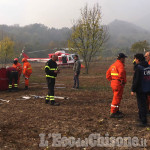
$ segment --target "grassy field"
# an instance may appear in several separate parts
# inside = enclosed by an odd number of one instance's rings
[[[81,70],[80,79],[80,89],[76,90],[72,89],[73,83],[73,73],[72,68],[60,68],[61,72],[56,79],[56,84],[55,95],[58,96],[68,97],[69,99],[64,100],[56,99],[56,101],[61,103],[59,107],[55,107],[45,104],[45,99],[36,98],[32,97],[28,100],[17,100],[24,96],[29,96],[34,95],[43,96],[47,96],[47,88],[44,70],[44,64],[40,63],[36,64],[37,63],[32,64],[33,69],[33,73],[30,79],[29,91],[22,90],[24,89],[24,82],[21,77],[21,83],[18,92],[14,92],[0,91],[0,98],[11,101],[8,103],[4,103],[0,105],[0,150],[35,150],[42,149],[40,150],[67,149],[85,149],[83,150],[96,149],[142,149],[146,150],[150,149],[150,127],[141,128],[136,126],[138,116],[138,112],[136,100],[136,97],[130,95],[131,84],[133,73],[133,68],[132,61],[126,62],[127,79],[127,83],[125,87],[120,109],[125,115],[125,117],[121,119],[113,119],[109,118],[110,106],[113,94],[108,81],[106,80],[105,75],[108,68],[114,60],[103,60],[92,64],[89,74],[87,76],[84,69]],[[143,138],[147,140],[147,148],[133,147],[95,147],[87,146],[75,147],[62,147],[60,148],[52,147],[52,138],[48,139],[48,133],[60,133],[62,137],[72,137],[84,139],[89,137],[90,134],[95,133],[99,133],[100,135],[105,137],[107,133],[111,137],[138,137],[139,139]],[[41,132],[45,134],[48,141],[48,146],[43,147],[39,147],[40,141],[40,136]],[[150,120],[149,116],[148,120]]]

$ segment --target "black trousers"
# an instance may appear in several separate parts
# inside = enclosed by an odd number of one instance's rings
[[[80,72],[78,72],[76,76],[74,72],[74,86],[72,87],[77,88],[79,88],[79,76]]]
[[[48,96],[51,96],[50,99],[51,100],[54,100],[54,92],[55,82],[55,78],[51,78],[47,77],[46,80],[47,80],[48,90]],[[51,98],[52,96],[52,99]]]
[[[139,112],[139,119],[140,119],[142,123],[147,123],[147,107],[146,100],[147,102],[147,97],[146,93],[138,92],[136,92],[137,101]]]
[[[14,80],[14,84],[17,84],[18,80],[18,72],[17,71],[15,72],[11,72],[9,76],[9,85],[13,85],[12,84]]]

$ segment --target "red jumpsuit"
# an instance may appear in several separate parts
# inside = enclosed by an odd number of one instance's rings
[[[12,67],[16,68],[16,69],[18,72],[18,85],[19,85],[21,73],[22,73],[22,65],[19,63],[15,64],[14,63]]]
[[[115,113],[120,110],[119,109],[119,108],[122,97],[124,86],[126,83],[126,72],[124,68],[124,64],[119,60],[117,60],[114,64],[113,63],[107,71],[106,73],[106,77],[110,82],[111,80],[111,86],[113,93],[113,98],[111,106],[111,113]]]
[[[29,78],[32,73],[32,69],[31,64],[27,61],[25,61],[23,65],[23,74],[25,78],[25,86],[28,86],[29,84]]]

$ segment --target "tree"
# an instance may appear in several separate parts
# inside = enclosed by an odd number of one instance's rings
[[[139,53],[143,53],[145,50],[149,49],[149,43],[145,40],[146,41],[141,41],[134,43],[131,47],[131,51],[134,52]]]
[[[12,58],[14,55],[14,42],[9,39],[11,38],[6,37],[1,41],[0,42],[0,55],[1,63],[6,65],[7,62],[11,59],[12,59]]]
[[[88,73],[89,67],[92,60],[94,56],[98,54],[102,49],[102,46],[106,40],[108,36],[106,29],[106,27],[101,25],[101,21],[102,17],[101,10],[98,4],[97,4],[92,7],[94,8],[88,8],[87,4],[82,10],[81,8],[81,19],[80,19],[76,22],[72,28],[72,34],[69,40],[68,41],[68,47],[74,51],[76,53],[82,56],[85,66],[87,75]]]

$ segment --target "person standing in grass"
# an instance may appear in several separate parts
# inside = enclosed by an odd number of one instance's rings
[[[138,125],[139,126],[143,127],[147,126],[147,103],[146,105],[147,97],[147,92],[150,92],[150,68],[148,64],[145,60],[145,58],[143,54],[142,54],[139,53],[134,56],[136,64],[133,79],[131,91],[131,93],[132,97],[136,92],[137,101],[139,112],[139,121],[140,121]]]
[[[28,90],[29,83],[29,79],[32,73],[32,69],[31,65],[26,58],[24,58],[22,59],[23,65],[23,76],[25,79],[25,90]]]
[[[106,73],[106,77],[108,81],[111,81],[111,86],[113,93],[113,99],[111,105],[110,118],[122,118],[124,116],[122,112],[119,109],[123,93],[124,87],[127,81],[126,80],[126,72],[124,67],[125,59],[127,56],[123,53],[119,53],[119,54],[115,63],[112,64],[109,68]]]
[[[75,62],[74,60],[73,72],[74,70],[74,83],[73,88],[79,89],[79,78],[81,66],[81,63],[78,57],[78,55],[75,55],[74,58]]]
[[[21,73],[22,73],[22,65],[18,62],[18,58],[16,58],[15,57],[14,62],[12,67],[16,68],[18,72],[18,85],[19,85]]]
[[[59,69],[58,69],[56,61],[58,60],[58,56],[57,55],[53,55],[52,58],[51,60],[50,58],[50,60],[46,62],[45,69],[46,77],[48,88],[48,93],[46,97],[45,103],[48,104],[50,103],[50,105],[55,106],[59,106],[60,104],[55,102],[54,94],[55,80],[57,76],[58,72],[59,74]]]

